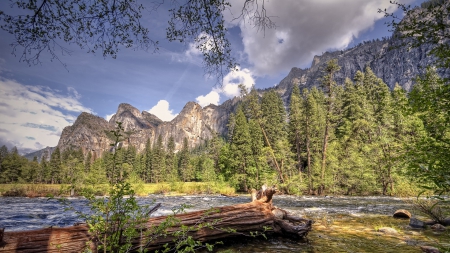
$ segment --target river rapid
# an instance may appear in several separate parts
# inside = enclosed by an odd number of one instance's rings
[[[429,230],[414,230],[408,227],[408,220],[400,220],[392,218],[392,214],[398,209],[406,209],[413,212],[411,204],[405,199],[390,197],[322,197],[275,195],[273,201],[274,205],[296,215],[315,220],[313,230],[305,240],[296,241],[280,238],[274,238],[255,240],[226,241],[224,245],[215,249],[219,252],[421,252],[419,246],[424,245],[443,247],[450,245],[449,232],[436,232]],[[54,226],[62,227],[72,225],[78,222],[82,222],[73,211],[67,211],[56,199],[39,198],[1,197],[0,202],[0,226],[7,231],[29,230]],[[212,195],[176,196],[152,195],[138,199],[139,203],[151,205],[155,203],[161,203],[162,207],[151,216],[167,215],[172,213],[173,208],[178,208],[183,204],[192,206],[185,211],[192,211],[249,202],[251,197],[247,195],[232,197]],[[80,198],[70,198],[73,207],[84,212],[88,211],[85,205],[86,201]],[[390,227],[395,229],[397,233],[387,235],[377,230],[382,227]]]

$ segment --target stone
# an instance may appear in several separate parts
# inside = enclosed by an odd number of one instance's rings
[[[435,224],[430,227],[432,230],[441,231],[445,231],[446,229],[446,227],[438,223],[439,224]]]
[[[447,218],[442,221],[442,225],[446,226],[450,226],[450,217]]]
[[[410,221],[409,226],[411,226],[413,228],[423,228],[425,227],[425,223],[422,221],[415,218],[411,218]]]
[[[404,209],[400,209],[396,211],[395,212],[393,215],[394,219],[395,218],[410,219],[411,217],[411,213],[408,211]]]
[[[426,253],[440,253],[439,249],[436,248],[431,246],[420,246],[421,250]]]
[[[379,228],[378,231],[383,233],[386,234],[390,235],[394,235],[398,234],[397,230],[393,229],[395,228],[385,227],[381,227],[383,228]]]

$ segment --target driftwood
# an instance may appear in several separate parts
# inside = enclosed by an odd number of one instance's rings
[[[221,207],[212,209],[181,214],[174,216],[178,221],[162,231],[155,231],[168,217],[164,216],[150,218],[146,223],[147,233],[140,238],[136,238],[133,244],[136,250],[142,247],[152,250],[158,249],[167,244],[172,244],[176,238],[173,233],[187,227],[195,229],[187,231],[186,235],[203,242],[239,236],[254,236],[255,234],[278,235],[294,238],[301,238],[306,236],[311,229],[312,221],[290,215],[286,211],[272,206],[272,197],[275,192],[274,188],[264,188],[258,192],[254,192],[255,199],[250,203]],[[0,252],[80,252],[89,247],[94,253],[97,247],[91,242],[96,240],[90,235],[86,223],[74,226],[62,228],[49,228],[30,231],[4,232],[2,241],[0,243]],[[207,226],[199,226],[199,224],[210,224]]]

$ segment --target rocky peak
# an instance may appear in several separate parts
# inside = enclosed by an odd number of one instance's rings
[[[125,131],[134,131],[144,129],[150,129],[154,127],[152,124],[145,119],[138,109],[126,103],[121,103],[118,107],[116,114],[111,117],[110,122],[109,120],[110,125],[114,125],[118,122],[122,122],[122,126]]]
[[[156,116],[146,111],[142,111],[142,115],[144,119],[150,123],[154,127],[156,127],[162,123],[164,122]]]
[[[61,151],[68,149],[82,148],[84,152],[93,151],[95,155],[99,156],[103,151],[108,149],[111,142],[107,135],[112,128],[110,124],[104,119],[100,117],[84,112],[79,115],[77,119],[72,126],[68,126],[63,129],[58,145]]]

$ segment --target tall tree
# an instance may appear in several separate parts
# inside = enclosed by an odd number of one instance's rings
[[[326,116],[325,129],[323,143],[322,154],[321,177],[321,185],[319,189],[319,194],[323,193],[325,186],[324,182],[325,178],[326,164],[327,153],[329,134],[330,136],[330,130],[332,126],[333,111],[335,96],[335,92],[334,90],[336,83],[334,79],[334,74],[341,69],[336,59],[328,61],[325,67],[324,71],[324,75],[322,79],[322,84],[325,94],[327,95],[326,100]]]
[[[3,160],[8,154],[8,148],[4,145],[3,144],[1,148],[0,146],[0,175],[4,170],[2,169],[2,165],[1,165]]]
[[[52,152],[50,160],[49,169],[50,167],[50,180],[51,184],[59,183],[60,179],[62,168],[61,156],[59,147],[55,147],[57,148]]]
[[[301,183],[303,179],[302,170],[303,170],[302,165],[303,164],[302,157],[302,152],[303,152],[302,148],[304,145],[304,134],[302,131],[302,127],[301,120],[303,112],[303,108],[302,106],[303,102],[300,93],[299,87],[295,84],[290,98],[289,117],[289,138],[293,152],[296,154],[296,160],[297,166],[296,164],[300,180]]]
[[[141,176],[143,178],[144,182],[151,182],[151,174],[153,155],[152,149],[149,137],[146,142],[145,148],[144,153],[145,151],[145,170],[144,168],[143,173]]]
[[[252,154],[250,134],[248,125],[247,120],[243,112],[241,107],[239,107],[236,113],[236,121],[233,133],[233,138],[230,145],[230,155],[232,171],[235,177],[235,181],[238,183],[242,190],[247,191],[248,189],[248,178],[252,175],[248,175],[247,171],[250,167],[250,160],[252,160]]]
[[[181,149],[179,153],[179,161],[178,163],[179,173],[181,177],[184,182],[189,181],[194,176],[192,173],[190,165],[190,159],[189,148],[188,139],[185,137],[183,140],[183,144]]]
[[[303,92],[303,97],[304,105],[303,103],[304,113],[302,119],[302,123],[305,133],[305,145],[307,162],[308,184],[309,193],[311,194],[316,190],[315,183],[320,181],[320,154],[323,141],[325,118],[326,111],[324,107],[324,94],[315,87],[314,87],[309,91],[305,89]]]
[[[412,162],[412,172],[419,178],[430,183],[434,184],[434,189],[440,194],[444,194],[450,192],[450,173],[449,175],[450,162],[448,158],[450,151],[450,87],[436,72],[434,68],[429,67],[424,75],[418,78],[415,85],[409,95],[409,100],[413,110],[421,120],[426,131],[426,135],[419,141],[411,156]]]
[[[153,149],[152,166],[152,178],[153,182],[158,183],[163,181],[164,179],[165,167],[165,151],[164,146],[162,141],[162,137],[163,136],[159,135],[155,144],[154,145]]]

